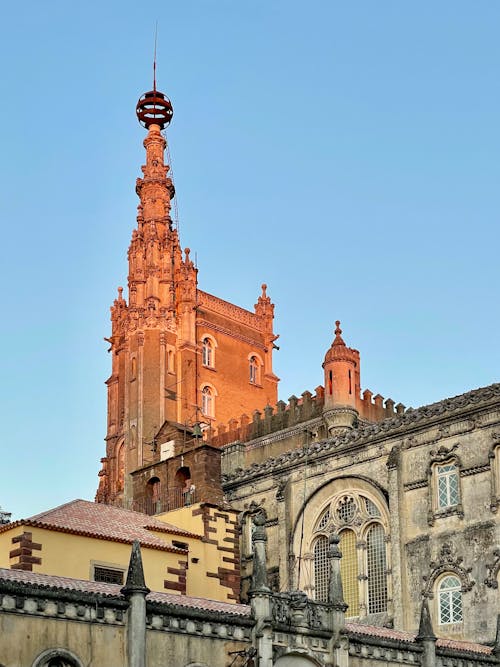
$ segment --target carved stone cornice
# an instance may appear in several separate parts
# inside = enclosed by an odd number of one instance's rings
[[[406,413],[387,419],[382,422],[359,427],[330,439],[314,443],[307,448],[307,457],[311,460],[329,456],[332,451],[348,449],[391,437],[401,437],[404,433],[414,429],[424,427],[436,421],[451,417],[455,413],[477,409],[500,403],[500,382],[486,387],[477,389],[455,397],[413,410],[409,409]],[[259,464],[254,464],[246,469],[239,469],[232,473],[223,476],[223,486],[229,486],[260,476],[274,473],[278,470],[288,469],[301,464],[306,449],[301,448],[288,451],[275,458],[271,458]]]

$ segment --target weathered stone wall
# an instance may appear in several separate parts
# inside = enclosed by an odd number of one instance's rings
[[[267,514],[269,567],[272,582],[281,587],[296,588],[301,558],[301,585],[307,589],[306,574],[312,570],[311,544],[314,525],[329,500],[335,493],[355,491],[372,499],[387,512],[386,527],[389,601],[386,615],[370,615],[361,607],[359,620],[374,624],[394,623],[395,627],[416,632],[423,592],[429,597],[435,629],[439,636],[493,642],[498,608],[498,583],[500,528],[496,497],[498,493],[498,462],[493,455],[495,444],[499,442],[500,406],[500,385],[493,386],[415,410],[374,425],[363,425],[335,438],[300,447],[224,476],[223,483],[228,500],[241,512],[243,591],[252,568],[246,517],[261,506]],[[461,581],[464,607],[463,622],[439,625],[437,615],[436,581],[447,571],[457,575]],[[442,509],[437,506],[436,464],[454,460],[459,471],[460,501],[451,507]],[[366,544],[361,538],[356,545],[360,562],[366,561]],[[360,592],[367,591],[360,583]]]

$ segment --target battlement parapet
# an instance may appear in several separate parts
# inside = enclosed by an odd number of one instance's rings
[[[212,429],[210,442],[213,446],[222,447],[235,442],[243,443],[277,432],[322,416],[324,408],[325,391],[323,386],[317,386],[314,395],[307,390],[302,393],[300,398],[294,395],[289,398],[287,403],[279,400],[275,406],[266,405],[262,411],[254,411],[251,418],[244,413],[239,419],[231,419],[227,424],[220,424]],[[359,398],[356,404],[356,408],[362,421],[378,422],[388,418],[404,414],[405,408],[401,403],[396,404],[391,398],[385,399],[379,394],[375,395],[367,388]]]
[[[235,419],[230,420],[227,425],[221,424],[214,428],[211,435],[211,444],[220,447],[236,442],[244,442],[279,431],[320,416],[323,412],[324,398],[324,387],[317,387],[315,396],[308,391],[303,392],[300,398],[292,395],[287,403],[279,400],[274,408],[268,404],[262,411],[255,410],[251,419],[245,414],[241,416],[239,420]]]

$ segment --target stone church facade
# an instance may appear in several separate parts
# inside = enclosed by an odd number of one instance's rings
[[[500,528],[498,509],[500,490],[500,384],[496,384],[427,406],[398,413],[374,424],[356,421],[328,437],[324,437],[332,421],[332,406],[325,406],[322,396],[305,396],[299,406],[296,399],[254,422],[254,433],[259,435],[227,444],[223,451],[223,486],[227,501],[241,513],[243,592],[253,570],[248,523],[254,511],[265,511],[269,534],[269,573],[275,590],[301,589],[320,602],[326,595],[326,554],[329,535],[338,534],[343,555],[342,573],[349,620],[416,632],[422,599],[428,600],[435,631],[442,637],[491,642],[495,636],[497,616],[499,612]],[[278,424],[280,414],[288,414],[288,425],[272,432],[273,417]],[[340,405],[341,419],[345,419],[346,410]]]

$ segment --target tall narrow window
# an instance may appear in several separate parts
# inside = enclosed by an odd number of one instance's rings
[[[210,387],[206,386],[202,390],[202,402],[201,409],[204,416],[210,417],[214,417],[214,400],[213,393]]]
[[[252,356],[249,361],[249,377],[250,383],[255,384],[259,384],[259,363],[257,357]]]
[[[436,472],[437,474],[437,486],[438,508],[444,508],[459,504],[460,499],[459,486],[459,478],[457,466],[452,463],[437,466]]]
[[[368,613],[377,613],[387,611],[387,592],[386,559],[386,549],[384,529],[380,524],[373,524],[368,530],[366,539],[367,545],[367,563],[368,585]]]
[[[214,368],[214,347],[213,343],[210,338],[206,337],[202,341],[202,361],[203,365],[209,367]]]
[[[328,598],[328,580],[329,572],[328,549],[328,540],[326,536],[319,536],[314,544],[314,572],[315,600],[322,602],[326,602]]]
[[[173,350],[168,350],[167,355],[167,372],[170,373],[174,373],[175,371],[174,354]]]
[[[446,575],[440,582],[438,586],[438,610],[439,624],[459,623],[463,621],[461,583],[457,576],[450,575]]]
[[[341,575],[345,602],[348,604],[347,617],[359,616],[359,593],[358,566],[356,544],[356,534],[350,529],[344,530],[340,533],[340,549],[342,553],[341,566]]]

